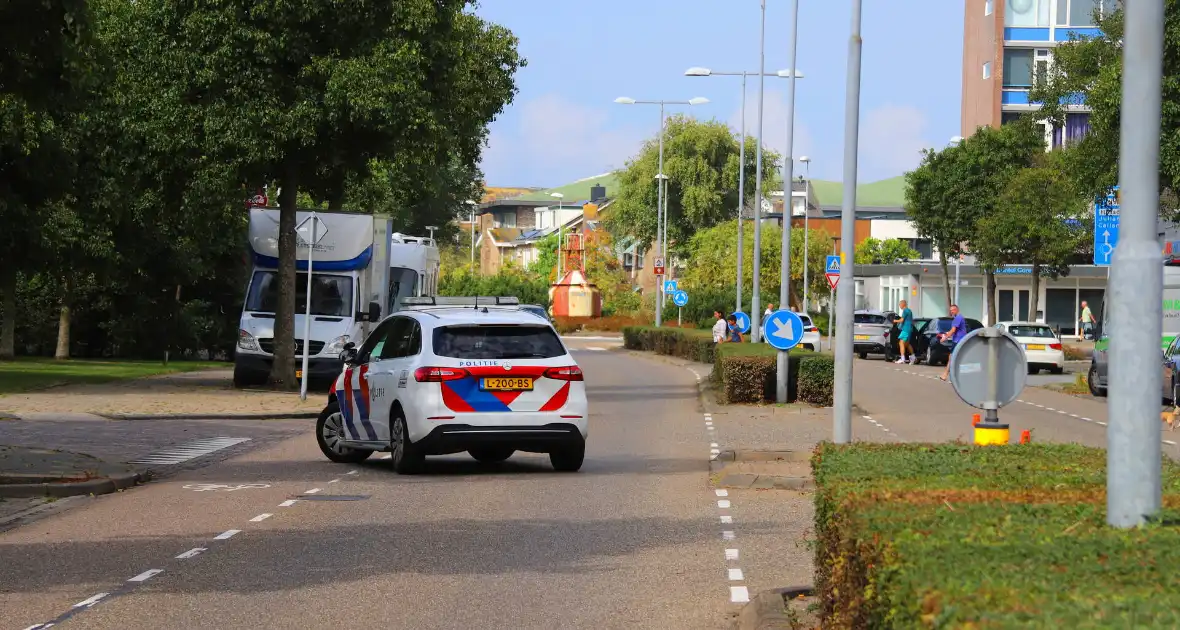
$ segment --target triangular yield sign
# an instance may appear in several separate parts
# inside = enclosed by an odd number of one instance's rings
[[[840,277],[839,273],[828,273],[824,275],[826,277],[831,289],[835,289],[837,287]]]

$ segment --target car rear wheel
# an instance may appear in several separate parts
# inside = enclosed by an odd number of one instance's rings
[[[1050,373],[1055,375],[1059,375],[1064,373],[1064,368],[1059,366],[1055,366],[1051,368],[1050,369]]]
[[[481,447],[470,449],[468,452],[474,459],[482,463],[499,463],[508,459],[515,453],[515,449],[500,447]]]
[[[925,363],[930,366],[934,366],[935,364],[932,347],[928,346],[925,353],[924,362]]]
[[[1171,402],[1172,406],[1180,406],[1180,384],[1173,384],[1172,392],[1173,394]]]
[[[1032,366],[1028,366],[1027,371],[1029,375],[1035,375],[1039,373],[1040,369],[1036,367]]]
[[[337,401],[332,401],[324,409],[317,420],[316,431],[317,442],[323,454],[330,460],[337,463],[358,463],[372,456],[373,450],[357,449],[341,445],[341,439],[343,435],[343,418]]]
[[[562,447],[550,452],[550,461],[555,470],[562,472],[575,472],[579,470],[584,460],[585,448],[585,442],[580,439],[577,443]]]
[[[1097,369],[1096,364],[1092,362],[1087,375],[1087,382],[1090,393],[1096,397],[1102,397],[1106,396],[1106,389],[1098,387],[1097,382]]]
[[[404,412],[399,408],[392,410],[390,430],[391,436],[391,459],[394,470],[399,474],[415,474],[421,471],[425,458],[423,453],[410,440]]]
[[[860,359],[864,360],[868,358],[868,353],[866,352],[859,352],[858,355]]]

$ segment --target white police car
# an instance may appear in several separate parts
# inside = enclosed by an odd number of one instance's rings
[[[383,320],[358,348],[347,346],[341,357],[346,366],[334,384],[316,427],[317,440],[324,455],[334,462],[360,462],[376,451],[391,451],[393,467],[402,475],[420,471],[425,456],[468,452],[480,462],[501,462],[517,451],[548,453],[555,470],[578,471],[584,458],[588,411],[582,371],[564,346],[551,324],[518,307],[517,298],[464,298],[422,297],[404,299],[404,308]]]

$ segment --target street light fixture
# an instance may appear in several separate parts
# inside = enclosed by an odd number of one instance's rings
[[[665,106],[670,105],[688,105],[693,106],[706,104],[710,102],[706,97],[695,97],[685,101],[659,100],[639,100],[628,97],[618,97],[613,101],[618,104],[631,105],[639,104],[660,106],[659,161],[657,178],[659,180],[657,207],[657,237],[656,244],[657,254],[667,262],[667,214],[665,206],[665,183],[667,178],[663,171],[663,164],[665,124]],[[657,276],[657,300],[655,318],[656,327],[662,326],[662,309],[664,305],[663,276]]]
[[[736,311],[742,311],[743,261],[744,256],[743,237],[743,221],[745,206],[745,146],[746,130],[745,121],[746,99],[746,77],[751,76],[759,76],[757,72],[743,71],[739,72],[725,71],[714,71],[708,68],[700,67],[692,67],[685,71],[685,76],[696,77],[725,76],[742,76],[741,123],[739,157],[739,203],[737,215],[738,232],[737,237],[737,266]],[[762,76],[786,78],[793,74],[796,78],[802,78],[804,74],[797,70],[784,69],[773,73],[762,73]]]
[[[559,192],[550,193],[551,197],[558,199],[558,208],[555,212],[555,222],[558,228],[558,235],[559,239],[557,253],[557,282],[560,282],[562,277],[562,249],[563,225],[561,219],[562,201],[565,195]]]

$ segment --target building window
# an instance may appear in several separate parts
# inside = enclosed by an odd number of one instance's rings
[[[1052,0],[1008,0],[1005,9],[1005,27],[1047,27],[1050,23],[1050,12]]]
[[[1074,144],[1079,141],[1089,132],[1090,126],[1090,113],[1068,113],[1066,116],[1066,123],[1064,128],[1059,127],[1052,129],[1052,148],[1058,148]]]
[[[499,213],[495,215],[496,217],[496,227],[513,228],[517,227],[517,218],[516,214],[513,210],[512,212]]]
[[[993,0],[985,0],[985,4],[984,6],[985,12],[985,16],[992,16],[994,8],[993,4]]]
[[[1031,88],[1033,77],[1033,61],[1034,53],[1033,49],[1008,48],[1004,50],[1003,65],[1003,87],[1010,88]]]
[[[1104,10],[1104,4],[1113,4],[1113,0],[1057,0],[1056,9],[1056,25],[1064,27],[1094,27],[1094,12]]]
[[[982,70],[982,79],[986,80],[991,78],[991,62],[989,61],[983,63]]]
[[[928,239],[912,238],[901,239],[911,248],[919,253],[919,260],[934,260],[932,241]]]
[[[1021,112],[1002,112],[1001,117],[1001,125],[1006,125],[1019,120],[1021,115]]]

